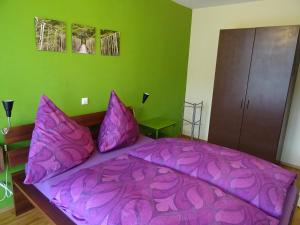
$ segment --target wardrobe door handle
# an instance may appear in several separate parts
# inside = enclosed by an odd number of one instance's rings
[[[244,102],[244,98],[242,98],[241,101],[240,108],[243,109]]]
[[[248,98],[246,109],[249,109],[250,101]]]

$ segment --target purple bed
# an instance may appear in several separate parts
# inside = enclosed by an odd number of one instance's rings
[[[35,185],[47,198],[77,224],[104,225],[115,225],[119,224],[130,225],[190,225],[213,224],[278,225],[288,225],[294,209],[298,193],[294,183],[296,175],[273,164],[243,153],[222,147],[201,142],[194,142],[181,139],[161,139],[156,141],[142,136],[133,146],[102,154],[95,152],[88,161],[62,174]]]

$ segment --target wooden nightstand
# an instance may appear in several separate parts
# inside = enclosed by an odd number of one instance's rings
[[[160,129],[161,130],[170,127],[175,127],[176,123],[176,122],[172,120],[159,117],[158,117],[156,118],[155,118],[139,122],[139,125],[143,127],[149,128],[155,131],[155,138],[158,139]]]

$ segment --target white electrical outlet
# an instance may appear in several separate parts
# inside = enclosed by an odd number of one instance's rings
[[[300,209],[300,198],[299,199],[297,205]],[[299,198],[300,196],[300,194],[299,192]]]
[[[81,99],[81,105],[87,105],[88,103],[88,98],[86,97],[82,98]]]

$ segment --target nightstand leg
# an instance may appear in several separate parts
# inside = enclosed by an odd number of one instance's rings
[[[156,139],[158,139],[158,128],[156,131]]]

